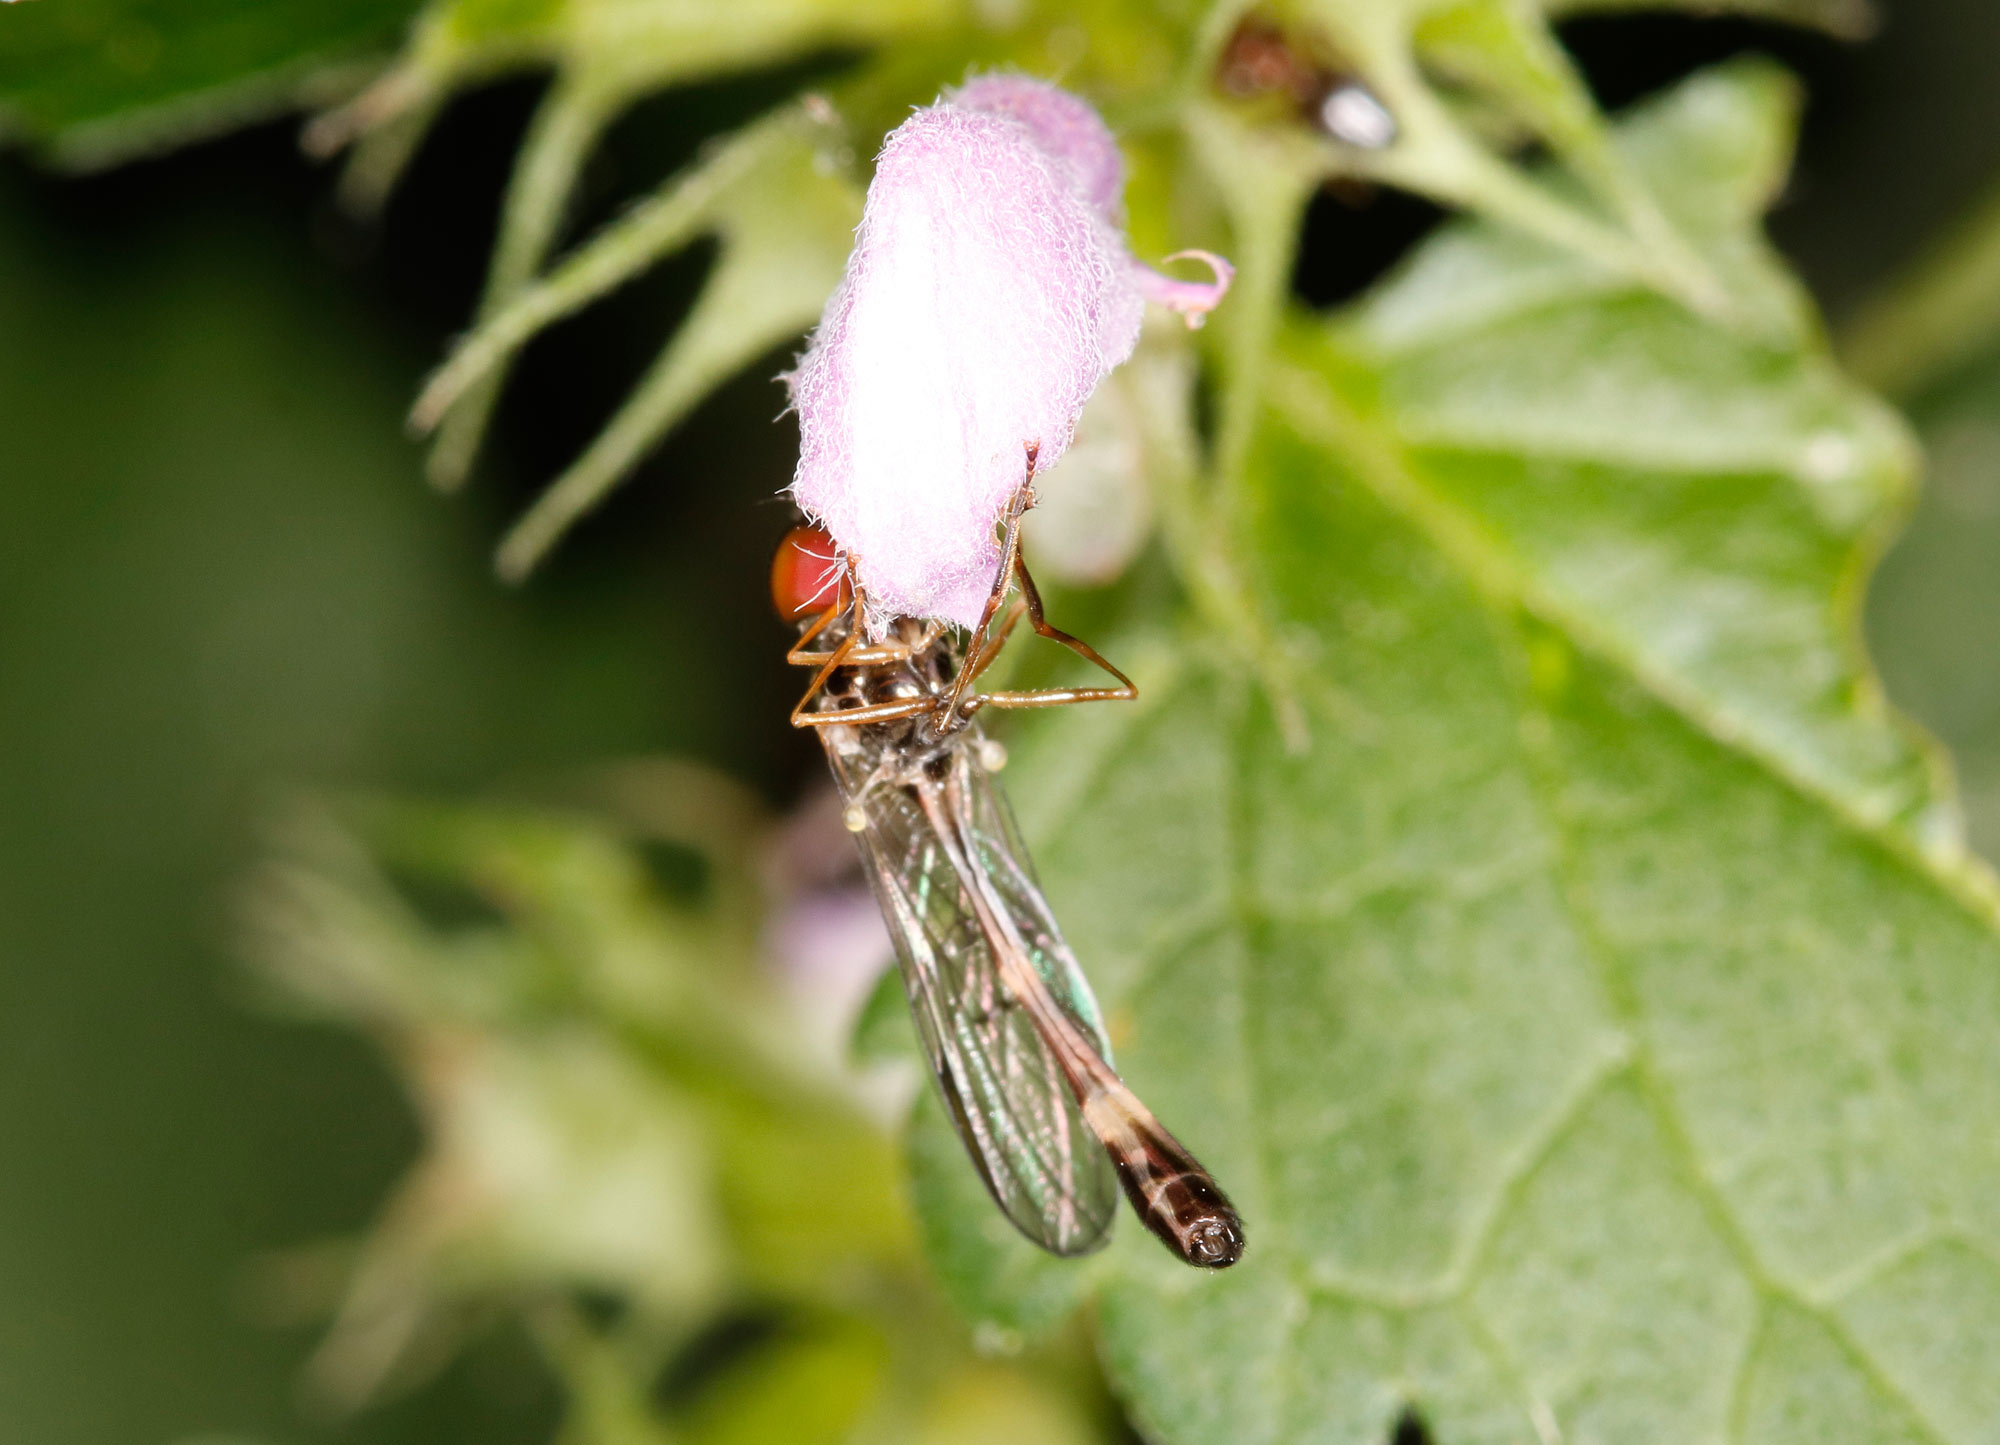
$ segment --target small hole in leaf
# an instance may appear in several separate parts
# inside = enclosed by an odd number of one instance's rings
[[[1390,1436],[1390,1445],[1433,1445],[1433,1439],[1425,1422],[1413,1407],[1406,1407],[1398,1419]]]

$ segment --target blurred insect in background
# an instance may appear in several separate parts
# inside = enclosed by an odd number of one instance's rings
[[[1028,475],[1006,512],[1000,573],[977,626],[961,650],[941,623],[896,618],[877,642],[865,635],[865,602],[825,531],[800,527],[786,537],[773,564],[773,593],[780,612],[804,627],[787,660],[817,670],[791,721],[819,732],[894,944],[916,1026],[948,1113],[995,1201],[1024,1236],[1057,1255],[1080,1255],[1107,1241],[1120,1184],[1145,1225],[1190,1265],[1225,1268],[1242,1257],[1245,1233],[1233,1206],[1203,1167],[1161,1124],[1115,1073],[1098,1005],[1041,892],[995,773],[1006,755],[976,721],[984,707],[1043,707],[1136,697],[1133,684],[1086,644],[1049,625],[1020,551],[1020,521],[1033,502],[1033,450]],[[1060,643],[1118,680],[1116,686],[980,693],[974,687],[1024,615],[1038,635]]]
[[[1363,151],[1384,151],[1397,142],[1401,130],[1392,112],[1360,76],[1330,55],[1315,54],[1305,35],[1286,31],[1253,15],[1242,20],[1224,47],[1217,66],[1217,83],[1225,93],[1243,99],[1278,98],[1294,108],[1299,118],[1341,144]]]

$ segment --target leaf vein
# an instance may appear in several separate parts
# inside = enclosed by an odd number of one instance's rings
[[[1553,1408],[1529,1383],[1520,1364],[1495,1331],[1483,1312],[1468,1295],[1456,1301],[1457,1312],[1471,1335],[1505,1385],[1516,1397],[1542,1445],[1561,1445],[1561,1432],[1556,1424]]]
[[[1749,1405],[1748,1385],[1768,1328],[1769,1310],[1767,1297],[1761,1294],[1757,1296],[1756,1315],[1730,1370],[1725,1398],[1727,1402],[1724,1423],[1724,1445],[1747,1444],[1746,1421]]]
[[[1621,1037],[1596,1057],[1541,1123],[1528,1133],[1518,1158],[1500,1176],[1482,1204],[1471,1212],[1473,1226],[1467,1233],[1459,1257],[1446,1272],[1452,1294],[1469,1294],[1482,1274],[1494,1242],[1510,1214],[1542,1166],[1569,1139],[1597,1101],[1617,1081],[1630,1073],[1634,1061],[1630,1040]]]
[[[1959,905],[1989,925],[2000,926],[2000,880],[1975,856],[1956,844],[1926,847],[1895,822],[1868,816],[1820,779],[1795,766],[1736,717],[1648,662],[1560,595],[1535,581],[1461,508],[1425,485],[1392,443],[1377,437],[1318,380],[1293,367],[1274,368],[1269,390],[1275,405],[1300,433],[1348,460],[1354,476],[1388,508],[1412,523],[1497,611],[1518,606],[1557,631],[1582,651],[1606,660],[1710,739],[1750,759],[1775,778],[1828,811],[1847,830],[1882,845],[1912,869],[1935,881]]]
[[[1772,1270],[1759,1255],[1748,1233],[1703,1161],[1689,1127],[1655,1061],[1638,998],[1622,954],[1603,933],[1594,910],[1585,900],[1574,861],[1576,843],[1566,811],[1550,783],[1553,728],[1543,718],[1520,686],[1529,662],[1509,619],[1496,611],[1493,620],[1496,641],[1504,646],[1510,633],[1515,640],[1508,675],[1516,681],[1516,704],[1521,709],[1524,769],[1533,795],[1555,841],[1555,866],[1562,879],[1564,901],[1588,956],[1600,974],[1609,1004],[1631,1038],[1631,1075],[1635,1090],[1652,1120],[1670,1162],[1758,1298],[1760,1318],[1769,1300],[1780,1300],[1818,1321],[1877,1392],[1905,1411],[1934,1445],[1949,1445],[1948,1437],[1928,1419],[1874,1357],[1862,1348],[1835,1313]]]

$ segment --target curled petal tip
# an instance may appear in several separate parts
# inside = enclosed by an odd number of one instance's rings
[[[1189,259],[1201,260],[1211,268],[1215,276],[1215,286],[1224,293],[1233,281],[1235,269],[1227,259],[1214,252],[1191,248],[1175,252],[1163,258],[1163,264]]]
[[[1213,276],[1212,281],[1202,282],[1179,279],[1142,265],[1136,267],[1138,287],[1147,299],[1166,306],[1182,314],[1191,329],[1201,327],[1208,313],[1220,303],[1234,281],[1234,268],[1224,257],[1204,250],[1183,250],[1163,258],[1163,265],[1185,259],[1199,260],[1209,267]]]

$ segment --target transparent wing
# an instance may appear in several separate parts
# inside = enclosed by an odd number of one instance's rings
[[[1069,1085],[1032,1021],[1003,986],[993,951],[1016,937],[1059,1005],[1102,1047],[1103,1032],[1094,999],[1036,887],[1003,800],[967,745],[952,749],[941,772],[907,782],[884,782],[876,770],[881,758],[863,728],[824,737],[841,789],[867,817],[860,837],[873,885],[896,946],[914,1017],[949,1114],[996,1202],[1026,1237],[1060,1256],[1087,1252],[1104,1242],[1117,1209],[1118,1186],[1112,1163],[1080,1114]],[[975,889],[1013,925],[991,938],[973,897]]]
[[[977,750],[968,747],[963,792],[971,855],[1002,904],[1038,973],[1063,1011],[1080,1024],[1107,1066],[1112,1062],[1111,1050],[1094,992],[1066,942],[1039,885],[1030,855],[1020,839],[1010,804],[994,778],[976,763]]]

